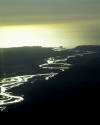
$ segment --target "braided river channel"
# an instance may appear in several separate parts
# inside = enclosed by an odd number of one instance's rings
[[[13,93],[9,91],[7,91],[14,87],[19,86],[19,88],[21,84],[25,84],[26,82],[28,85],[28,81],[30,78],[30,81],[33,85],[36,80],[42,80],[40,79],[48,80],[52,77],[53,77],[59,73],[60,72],[53,72],[51,71],[50,73],[40,74],[27,75],[19,76],[12,77],[6,78],[6,77],[1,79],[0,82],[0,110],[3,111],[6,109],[7,105],[10,105],[14,103],[19,103],[24,100],[24,95],[16,95]],[[46,63],[42,64],[39,65],[40,68],[46,68],[54,70],[56,69],[61,72],[67,69],[69,69],[70,65],[71,66],[73,65],[71,64],[66,63],[67,59],[71,57],[82,56],[85,54],[91,54],[96,52],[86,51],[82,51],[84,52],[77,50],[71,50],[69,51],[73,51],[74,54],[72,55],[51,57],[47,59],[45,59]],[[54,48],[54,51],[65,51],[63,50],[59,50],[61,49],[55,50]],[[75,52],[77,51],[78,53]],[[32,82],[31,80],[32,78]]]

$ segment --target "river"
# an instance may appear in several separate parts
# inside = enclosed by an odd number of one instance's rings
[[[6,106],[14,103],[18,103],[24,100],[24,95],[14,95],[14,93],[13,93],[9,91],[7,91],[14,87],[19,86],[19,88],[21,84],[29,83],[27,82],[29,81],[34,84],[35,81],[38,80],[48,80],[52,77],[53,77],[59,73],[58,71],[66,71],[64,70],[69,69],[70,65],[71,66],[73,65],[71,64],[66,63],[67,59],[73,57],[79,56],[83,56],[85,54],[92,54],[97,52],[87,51],[83,52],[78,50],[69,50],[72,51],[79,52],[78,54],[74,53],[76,54],[64,56],[49,57],[48,59],[44,59],[46,60],[46,63],[42,64],[39,65],[40,68],[46,68],[54,70],[56,69],[57,72],[52,72],[52,71],[49,73],[41,74],[25,75],[12,77],[6,78],[1,79],[0,82],[0,110],[3,111],[8,107]],[[60,48],[58,49],[52,49],[55,51],[64,51],[65,49]]]

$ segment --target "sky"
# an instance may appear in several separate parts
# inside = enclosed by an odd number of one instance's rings
[[[95,44],[99,45],[100,43],[100,35],[99,37],[100,31],[100,0],[0,0],[0,47],[7,47],[16,46],[14,47],[21,46],[31,46],[35,45],[48,46],[59,46],[61,45],[66,46],[90,44]]]

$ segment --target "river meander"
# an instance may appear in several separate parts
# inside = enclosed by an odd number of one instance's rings
[[[9,91],[7,91],[14,87],[19,86],[22,84],[27,83],[28,83],[28,81],[34,84],[35,81],[38,80],[48,80],[52,77],[53,77],[59,73],[57,72],[55,73],[51,71],[50,73],[40,74],[27,75],[19,76],[12,77],[6,78],[1,79],[0,82],[0,110],[3,111],[6,109],[7,105],[13,104],[14,103],[18,103],[24,100],[24,95],[16,95],[13,93]],[[96,52],[93,52],[89,51],[83,52],[81,51],[80,53],[76,54],[76,53],[72,55],[51,57],[47,59],[46,58],[46,63],[42,64],[39,65],[40,68],[44,68],[53,69],[51,70],[55,69],[60,71],[65,71],[63,70],[69,69],[70,65],[71,66],[73,65],[71,64],[66,63],[67,59],[71,57],[82,56],[85,54],[91,54]],[[61,49],[57,50],[60,51],[60,50]],[[78,52],[80,51],[78,50],[77,50]]]

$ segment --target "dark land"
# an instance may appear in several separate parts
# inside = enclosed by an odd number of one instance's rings
[[[100,46],[79,46],[73,49],[75,50],[88,51],[94,51],[99,52],[99,53],[89,54],[82,56],[83,57],[78,56],[74,58],[73,57],[68,59],[66,62],[74,65],[67,70],[63,72],[60,72],[59,74],[52,78],[47,81],[38,81],[33,84],[30,83],[21,85],[22,86],[11,89],[12,92],[25,95],[24,96],[24,101],[15,104],[9,105],[8,105],[6,110],[2,113],[3,118],[13,117],[13,118],[17,117],[21,118],[23,115],[25,119],[26,117],[27,119],[27,115],[33,116],[37,114],[37,117],[41,116],[44,112],[46,116],[47,115],[51,112],[55,114],[59,113],[61,111],[68,113],[68,110],[73,111],[71,110],[77,108],[81,110],[84,107],[90,108],[91,106],[92,108],[98,107],[99,109],[100,102],[99,100],[100,96]],[[8,77],[14,74],[10,74],[12,73],[17,73],[13,75],[35,74],[38,73],[50,72],[52,70],[44,69],[39,70],[38,65],[44,63],[46,58],[57,56],[71,55],[74,53],[71,51],[67,50],[59,52],[54,52],[53,53],[52,48],[32,47],[22,47],[24,48],[19,48],[1,49],[0,55],[1,59],[0,63],[1,69],[1,77],[5,77],[4,73],[6,73],[7,78]]]
[[[73,52],[68,50],[59,52],[60,51],[55,51],[55,52],[51,49],[53,48],[43,48],[40,46],[35,46],[33,47],[27,47],[11,48],[0,48],[0,74],[1,78],[5,77],[5,76],[7,77],[19,75],[32,74],[45,73],[50,72],[49,70],[45,69],[41,69],[40,70],[39,65],[47,62],[44,60],[50,58],[48,57],[63,56],[72,55],[73,53]]]

